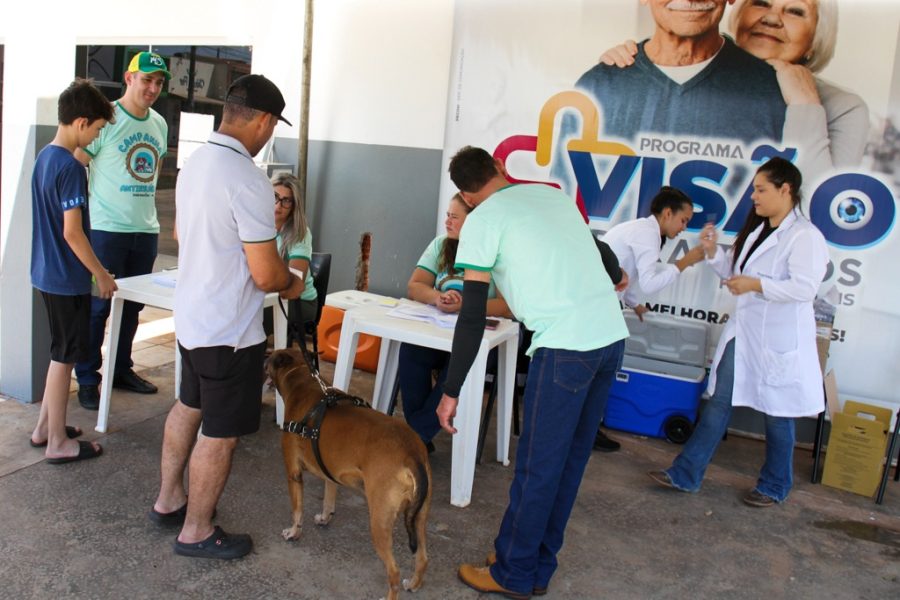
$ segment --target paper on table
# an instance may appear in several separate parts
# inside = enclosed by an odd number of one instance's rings
[[[158,274],[153,275],[152,280],[153,283],[161,286],[166,287],[172,288],[176,287],[176,273],[163,272]]]
[[[457,314],[453,313],[445,313],[430,305],[418,304],[402,304],[387,312],[387,316],[419,321],[428,322],[443,328],[454,328],[457,320]]]

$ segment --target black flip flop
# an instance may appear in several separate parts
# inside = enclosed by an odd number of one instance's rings
[[[187,501],[183,506],[174,511],[166,513],[161,513],[153,508],[149,511],[148,515],[151,521],[159,526],[168,527],[182,526],[186,517],[187,507]]]
[[[234,559],[242,557],[251,552],[253,545],[251,537],[247,534],[228,534],[216,525],[214,531],[207,539],[196,543],[185,543],[175,540],[174,548],[175,554],[190,557],[220,559]]]
[[[67,437],[70,439],[74,439],[79,437],[83,435],[83,431],[79,428],[72,426],[66,426],[65,428]],[[33,440],[29,439],[30,446],[36,448],[41,448],[46,447],[48,442],[46,440],[41,443],[35,443]]]
[[[185,504],[180,508],[168,513],[162,513],[151,507],[148,516],[151,521],[156,524],[163,527],[179,527],[183,525],[186,516],[188,503],[187,505],[187,498]],[[212,516],[213,520],[217,515],[217,510],[214,508]]]
[[[95,448],[91,442],[79,441],[79,453],[75,456],[65,457],[47,458],[46,462],[50,464],[63,464],[83,460],[94,458],[102,455],[103,451],[102,447]]]

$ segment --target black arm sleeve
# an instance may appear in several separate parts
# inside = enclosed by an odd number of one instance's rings
[[[615,286],[622,280],[622,270],[620,267],[619,262],[615,254],[607,244],[595,237],[595,243],[600,253],[606,271]]]
[[[464,283],[462,304],[455,329],[447,374],[443,387],[443,392],[452,398],[458,398],[463,384],[479,350],[480,343],[484,333],[486,318],[486,307],[489,284],[485,282],[467,280]]]

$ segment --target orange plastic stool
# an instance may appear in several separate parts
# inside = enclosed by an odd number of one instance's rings
[[[325,305],[323,309],[318,327],[318,348],[322,359],[334,363],[336,360],[345,310]],[[361,333],[358,340],[356,356],[354,362],[354,367],[373,373],[377,371],[380,348],[381,338]]]

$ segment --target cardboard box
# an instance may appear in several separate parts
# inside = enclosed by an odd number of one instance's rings
[[[884,408],[847,400],[844,405],[842,412],[833,415],[827,449],[822,484],[870,497],[874,496],[879,486],[885,461],[885,454],[892,413],[891,409]]]

